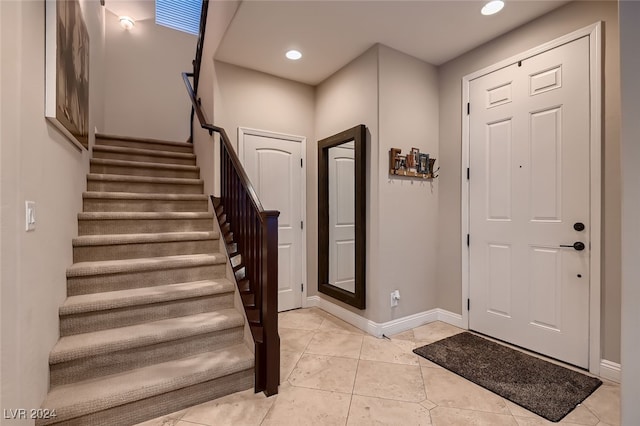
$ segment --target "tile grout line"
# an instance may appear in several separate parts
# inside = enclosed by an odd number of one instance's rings
[[[364,343],[364,338],[363,338],[360,349],[360,352],[358,358],[357,357],[356,370],[354,375],[354,379],[351,392],[351,396],[349,406],[347,413],[347,420],[346,418],[345,426],[348,422],[349,417],[351,413],[351,405],[352,407],[353,398],[355,395],[355,386],[358,375],[359,367],[361,359],[360,358],[362,351],[362,347]]]

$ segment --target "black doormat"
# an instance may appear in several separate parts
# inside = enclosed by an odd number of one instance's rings
[[[600,380],[532,356],[467,332],[462,333],[413,350],[415,353],[497,394],[553,422],[558,422],[599,387],[603,383]]]

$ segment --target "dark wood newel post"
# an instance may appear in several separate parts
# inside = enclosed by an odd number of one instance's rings
[[[264,266],[263,270],[266,276],[262,300],[262,308],[264,315],[264,330],[266,346],[265,351],[265,366],[266,380],[264,391],[267,396],[277,394],[280,376],[280,341],[278,331],[278,221],[279,211],[265,211],[263,215],[263,229],[267,237],[263,239],[263,253],[268,254],[263,257]]]

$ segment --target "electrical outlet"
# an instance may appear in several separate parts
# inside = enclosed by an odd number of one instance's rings
[[[400,299],[400,295],[399,290],[394,290],[396,291],[391,292],[390,297],[390,306],[393,307],[397,306]]]
[[[35,201],[25,201],[25,231],[31,231],[35,230],[36,225],[35,212]]]

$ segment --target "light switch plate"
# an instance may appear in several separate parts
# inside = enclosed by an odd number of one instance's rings
[[[36,227],[35,210],[35,201],[25,201],[25,231],[34,231]]]

